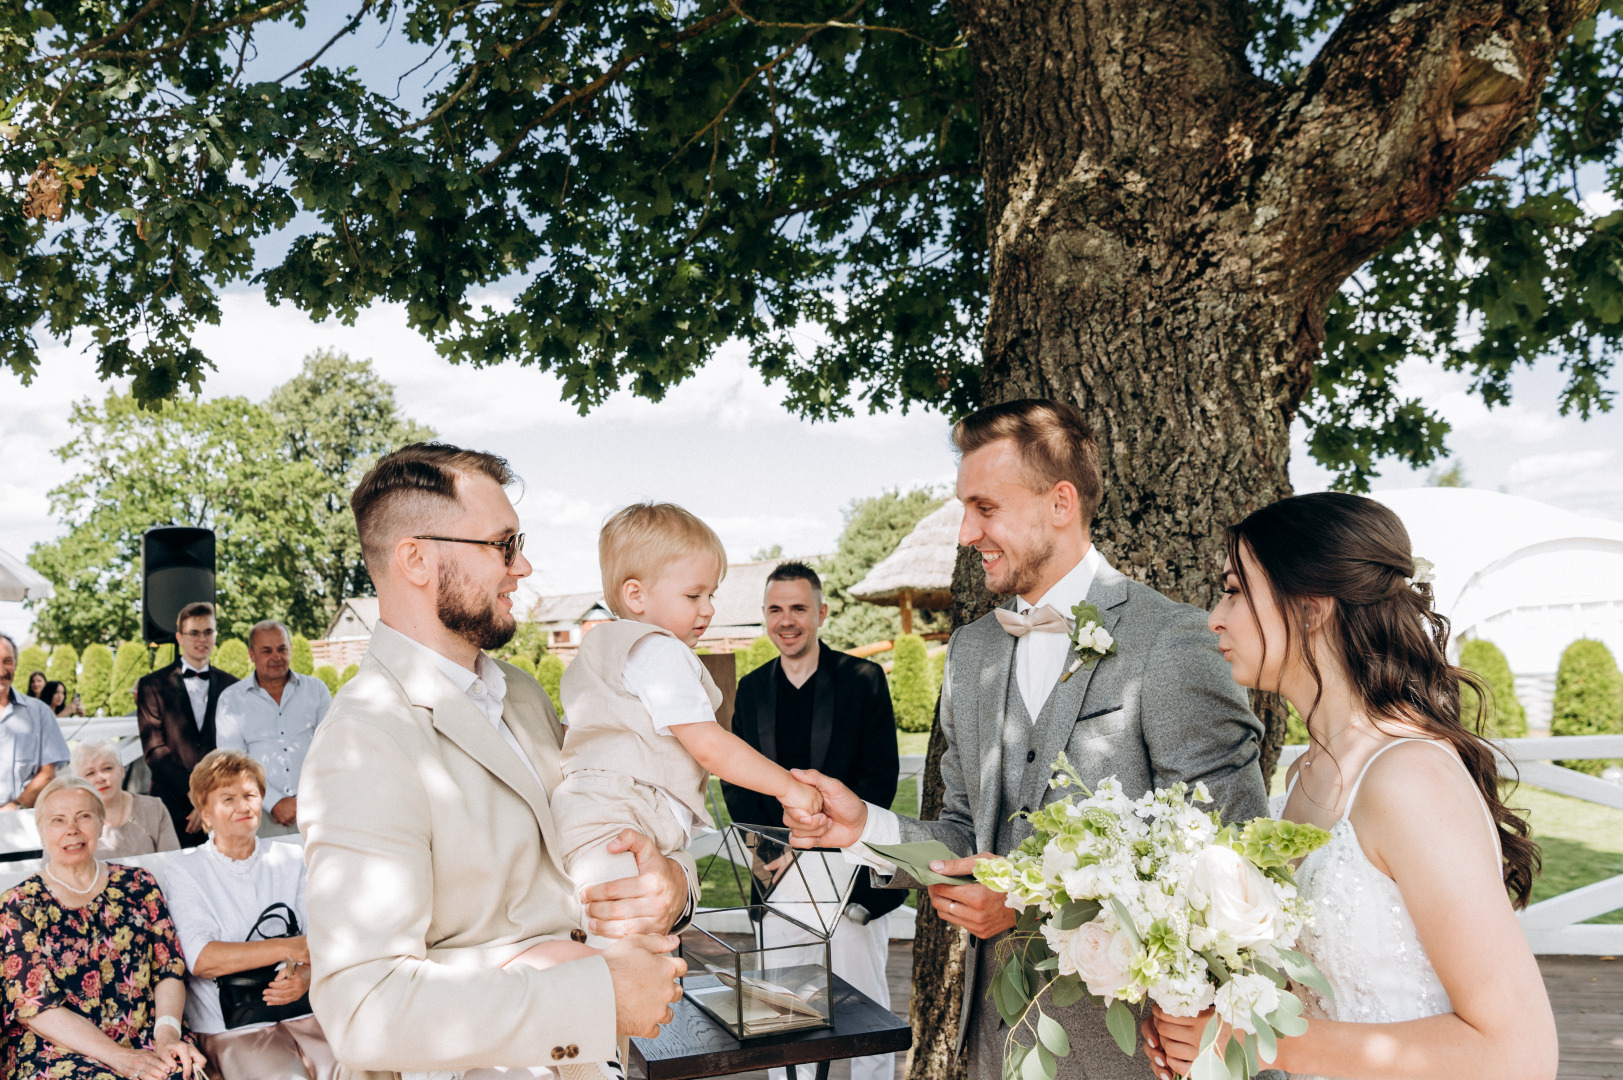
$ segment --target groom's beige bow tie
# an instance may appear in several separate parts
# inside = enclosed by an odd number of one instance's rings
[[[1052,606],[1046,605],[1029,609],[1022,614],[1002,608],[993,609],[997,620],[1010,635],[1019,638],[1033,632],[1067,634],[1071,633],[1071,625],[1064,615]]]

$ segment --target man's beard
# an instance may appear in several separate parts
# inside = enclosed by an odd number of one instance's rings
[[[1010,559],[1010,554],[1005,548],[1004,559],[1011,561],[1008,570],[1009,579],[1004,595],[1020,595],[1030,600],[1038,599],[1027,595],[1037,588],[1048,565],[1053,559],[1055,546],[1050,538],[1037,539],[1029,554],[1017,562]]]
[[[503,616],[494,597],[481,605],[481,598],[468,577],[454,563],[442,570],[436,597],[437,616],[446,629],[463,638],[480,650],[492,650],[505,645],[516,634],[516,622],[511,615]]]

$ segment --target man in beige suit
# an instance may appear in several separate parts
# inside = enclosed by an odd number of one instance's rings
[[[561,726],[544,691],[525,672],[487,656],[515,632],[510,593],[531,568],[521,553],[518,519],[504,489],[514,479],[501,458],[436,444],[415,444],[383,458],[357,487],[351,501],[367,565],[378,590],[380,621],[358,675],[338,694],[310,749],[302,774],[300,823],[306,847],[312,1004],[338,1058],[350,1074],[459,1077],[546,1076],[585,1080],[615,1056],[618,1035],[652,1036],[670,1017],[685,967],[668,932],[691,902],[691,867],[666,858],[629,829],[619,843],[637,859],[639,875],[594,887],[578,900],[564,872],[548,799],[560,782]],[[593,932],[619,939],[603,953],[544,970],[510,961],[540,940],[580,938],[583,899]]]

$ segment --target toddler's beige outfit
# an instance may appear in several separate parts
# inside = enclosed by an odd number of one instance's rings
[[[697,829],[713,825],[705,804],[708,774],[674,736],[663,732],[645,699],[627,685],[628,662],[634,649],[663,661],[658,701],[665,702],[672,692],[686,697],[662,718],[682,722],[713,720],[723,697],[703,666],[681,640],[659,627],[630,620],[619,620],[594,627],[584,638],[579,653],[562,676],[561,695],[567,725],[562,750],[563,781],[551,799],[566,871],[577,887],[636,875],[635,859],[628,853],[609,855],[604,847],[628,826],[646,835],[664,855],[684,850]],[[655,634],[670,641],[646,641]],[[640,681],[636,689],[650,692]]]

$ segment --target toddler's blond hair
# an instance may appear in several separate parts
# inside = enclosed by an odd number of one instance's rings
[[[599,543],[599,559],[606,602],[617,616],[625,618],[631,614],[621,608],[621,592],[625,582],[634,578],[650,585],[669,563],[681,557],[696,554],[710,554],[717,560],[718,580],[725,575],[727,564],[725,549],[717,534],[699,518],[682,507],[672,503],[644,502],[630,505],[613,514],[601,529]]]

